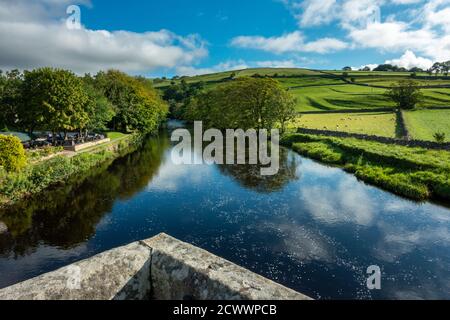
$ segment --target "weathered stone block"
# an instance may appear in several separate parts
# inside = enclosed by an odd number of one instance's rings
[[[197,247],[179,241],[165,234],[161,234],[143,242],[152,249],[152,256],[151,269],[153,289],[153,295],[154,299],[173,300],[193,299],[201,300],[310,300],[310,298],[278,284]]]
[[[120,299],[124,300],[145,299],[149,297],[150,289],[150,249],[136,242],[127,246],[108,251],[91,258],[43,275],[8,288],[0,290],[0,300],[101,300]]]

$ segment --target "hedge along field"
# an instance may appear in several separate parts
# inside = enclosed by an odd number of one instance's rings
[[[430,150],[419,148],[414,148],[349,138],[333,138],[313,135],[295,134],[288,134],[282,140],[283,144],[301,154],[320,161],[326,163],[342,167],[347,171],[356,175],[359,179],[399,195],[412,199],[421,201],[429,199],[439,199],[450,200],[450,151]]]
[[[437,132],[442,132],[446,134],[446,141],[450,141],[450,110],[433,110],[419,109],[421,110],[409,111],[405,111],[404,116],[407,127],[412,138],[419,140],[423,140],[434,141],[434,134]]]
[[[370,113],[347,113],[325,114],[305,114],[295,120],[291,125],[291,127],[324,130],[332,130],[353,133],[373,135],[395,138],[396,134],[396,114],[387,112],[372,112]]]

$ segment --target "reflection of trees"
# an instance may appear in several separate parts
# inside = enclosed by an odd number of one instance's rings
[[[279,191],[290,182],[299,178],[296,171],[299,164],[300,159],[284,148],[280,148],[280,168],[278,174],[271,176],[262,176],[260,169],[264,166],[258,165],[223,165],[219,166],[221,172],[226,175],[231,177],[241,185],[246,188],[262,193],[270,193]]]
[[[0,220],[4,221],[8,227],[9,234],[0,236],[0,254],[13,253],[17,255],[25,254],[41,243],[66,248],[76,246],[90,238],[95,232],[96,226],[107,212],[111,211],[116,198],[126,199],[143,189],[157,173],[162,162],[165,150],[169,147],[169,140],[165,137],[149,139],[140,150],[115,161],[112,165],[108,163],[90,172],[89,176],[80,183],[71,183],[46,192],[33,199],[21,203],[6,212],[0,213]]]

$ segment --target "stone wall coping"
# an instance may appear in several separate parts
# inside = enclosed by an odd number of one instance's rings
[[[90,258],[0,290],[0,300],[143,300],[147,299],[176,300],[190,299],[197,300],[312,300],[308,297],[274,282],[192,245],[188,244],[162,233],[152,238],[107,251]]]

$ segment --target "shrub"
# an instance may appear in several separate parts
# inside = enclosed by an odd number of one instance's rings
[[[442,132],[436,132],[433,136],[435,140],[439,143],[444,143],[446,138],[446,134]]]
[[[8,172],[18,171],[24,167],[25,167],[27,160],[24,148],[19,138],[12,136],[8,136],[0,135],[0,167],[2,167]]]

